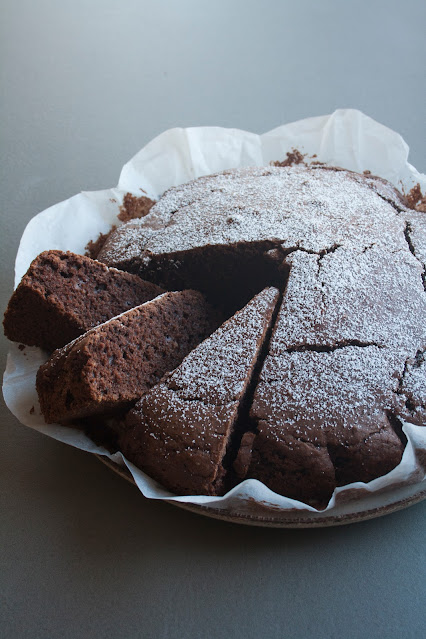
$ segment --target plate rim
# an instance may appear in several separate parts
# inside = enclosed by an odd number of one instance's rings
[[[345,525],[370,520],[402,510],[426,499],[426,487],[424,479],[421,483],[411,485],[411,487],[424,485],[420,490],[412,495],[398,499],[391,503],[351,513],[313,517],[308,515],[303,516],[294,514],[297,510],[289,511],[287,516],[284,511],[279,511],[282,515],[281,519],[265,516],[242,513],[233,513],[226,509],[221,510],[200,504],[193,504],[171,500],[156,500],[165,502],[190,512],[226,522],[260,527],[277,528],[320,528]],[[137,486],[129,470],[119,465],[109,458],[103,455],[95,454],[96,458],[111,470],[137,488]],[[386,491],[387,494],[392,491]]]

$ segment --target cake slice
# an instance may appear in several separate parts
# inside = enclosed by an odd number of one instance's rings
[[[10,340],[33,346],[38,346],[49,351],[62,347],[91,328],[119,314],[156,297],[165,291],[158,286],[143,280],[137,276],[107,267],[102,263],[74,253],[51,250],[42,253],[33,261],[13,295],[6,311],[4,321],[4,332]]]
[[[199,292],[189,290],[180,292],[165,293],[92,329],[63,348],[55,351],[49,360],[40,367],[37,376],[37,388],[41,409],[47,423],[68,421],[73,419],[120,410],[127,408],[160,380],[165,373],[175,368],[189,352],[216,328],[219,322],[216,313],[207,303]]]
[[[127,416],[127,428],[121,440],[121,450],[129,460],[174,493],[181,494],[222,494],[226,486],[224,480],[231,461],[234,435],[238,440],[240,422],[247,426],[244,417],[245,400],[257,361],[273,320],[274,313],[279,297],[279,291],[271,286],[260,293],[185,358],[181,365],[141,399]]]

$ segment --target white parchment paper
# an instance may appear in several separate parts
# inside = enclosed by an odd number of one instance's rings
[[[84,253],[86,244],[109,230],[112,224],[119,224],[117,216],[125,192],[141,195],[141,188],[151,198],[158,199],[166,189],[198,177],[226,169],[245,166],[264,166],[273,161],[286,159],[286,153],[294,148],[311,156],[316,154],[317,160],[360,172],[367,170],[391,181],[394,185],[407,191],[417,182],[426,192],[426,177],[408,163],[408,147],[401,136],[356,110],[336,110],[332,115],[311,118],[281,126],[262,135],[239,130],[215,127],[179,128],[168,130],[151,141],[123,167],[117,188],[95,192],[83,192],[38,214],[29,222],[22,236],[15,263],[15,288],[34,258],[43,250],[58,249]],[[174,496],[131,464],[119,453],[112,455],[105,449],[96,445],[81,431],[59,425],[46,425],[40,412],[35,385],[36,371],[48,357],[41,349],[28,347],[20,351],[17,344],[11,344],[3,385],[4,398],[10,410],[23,424],[77,448],[109,457],[116,463],[127,466],[140,490],[146,497],[206,505],[212,508],[238,512],[242,505],[257,503],[281,510],[317,511],[306,504],[275,494],[257,480],[247,480],[222,497],[193,496]],[[402,485],[425,481],[425,471],[420,462],[426,455],[426,429],[405,422],[403,428],[408,440],[401,463],[389,473],[368,483],[359,482],[336,489],[326,511],[332,514],[345,499],[363,499],[366,494],[381,493]]]

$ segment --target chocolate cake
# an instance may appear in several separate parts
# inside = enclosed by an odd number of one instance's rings
[[[406,199],[386,180],[331,167],[298,165],[293,167],[272,167],[231,170],[169,189],[143,220],[123,225],[112,234],[98,258],[110,265],[118,266],[168,287],[196,286],[217,303],[223,290],[228,310],[238,305],[266,283],[279,286],[284,296],[269,342],[260,355],[253,384],[252,404],[233,468],[240,478],[258,478],[274,491],[322,508],[327,503],[335,487],[356,481],[369,481],[388,472],[400,461],[405,444],[403,421],[425,426],[426,346],[425,214],[408,208]],[[163,466],[163,484],[170,486],[165,474],[174,472],[172,464]],[[171,390],[162,385],[157,391],[165,402]]]
[[[114,410],[130,410],[118,442],[127,457],[175,494],[221,494],[236,482],[255,478],[276,492],[323,509],[336,487],[359,481],[364,483],[387,473],[400,462],[405,445],[404,424],[426,425],[426,214],[380,177],[319,165],[300,164],[230,170],[169,189],[142,219],[128,221],[109,235],[97,258],[111,268],[96,266],[104,273],[127,271],[125,278],[141,277],[159,287],[183,292],[167,293],[94,328],[54,354],[39,372],[37,385],[46,421],[67,421],[97,414],[97,434],[102,438],[100,422]],[[55,255],[59,297],[71,295],[65,287],[69,281],[84,315],[87,306],[77,275],[61,275],[61,256]],[[51,290],[47,268],[47,286],[29,284],[38,291],[34,325],[44,324],[45,308],[38,300]],[[16,323],[27,324],[32,299],[23,284],[24,301],[16,312]],[[220,323],[202,295],[231,318],[200,345]],[[56,330],[35,326],[30,330],[43,335]],[[96,277],[85,286],[98,292]],[[7,325],[15,323],[10,310]]]
[[[121,449],[127,458],[172,491],[181,494],[222,494],[227,486],[227,474],[230,469],[233,440],[238,439],[239,428],[244,427],[247,416],[245,412],[247,394],[256,364],[270,326],[279,295],[278,289],[268,288],[257,295],[248,305],[238,312],[185,358],[180,366],[146,394],[129,413],[127,419],[128,429],[121,441]]]
[[[11,340],[50,351],[63,346],[91,328],[121,313],[156,297],[164,291],[156,285],[142,280],[137,276],[112,268],[108,268],[102,263],[74,253],[52,250],[41,253],[32,263],[11,298],[4,317],[4,330],[7,337]]]
[[[163,375],[177,366],[194,347],[218,326],[217,315],[199,292],[188,290],[183,292],[165,293],[92,329],[63,348],[55,351],[49,360],[40,367],[37,376],[37,388],[41,409],[47,423],[63,422],[96,414],[120,410],[127,408],[160,380]]]

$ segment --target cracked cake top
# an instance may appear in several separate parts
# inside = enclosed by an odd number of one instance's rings
[[[297,248],[316,253],[324,252],[337,245],[359,250],[373,244],[392,250],[404,248],[404,219],[396,213],[404,209],[400,195],[390,187],[385,188],[382,182],[344,170],[332,170],[322,167],[291,166],[236,169],[206,177],[169,189],[142,220],[131,221],[117,229],[102,249],[100,259],[108,263],[142,257],[147,264],[154,255],[177,253],[209,245],[231,245],[242,242],[250,243],[268,241],[286,251]]]

